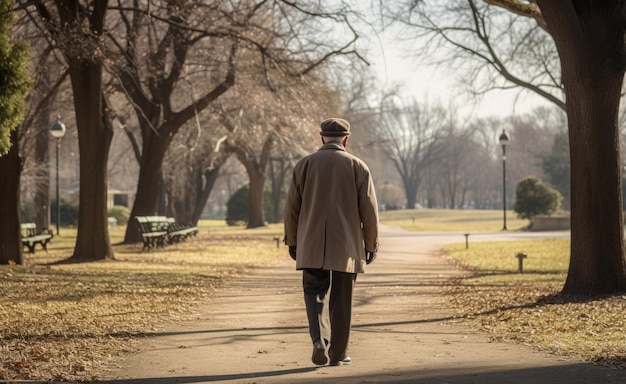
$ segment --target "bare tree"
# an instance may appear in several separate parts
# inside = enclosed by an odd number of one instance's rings
[[[103,93],[103,67],[105,50],[102,40],[108,5],[108,0],[93,2],[86,5],[74,0],[60,0],[53,3],[45,2],[25,2],[24,9],[32,13],[34,19],[64,56],[72,86],[77,129],[79,134],[80,166],[80,185],[78,233],[75,249],[69,260],[76,261],[98,260],[114,258],[108,234],[107,217],[107,159],[113,131],[109,105]]]
[[[623,1],[607,1],[600,3],[589,1],[550,2],[541,0],[537,2],[542,16],[536,18],[544,21],[558,49],[566,98],[571,159],[571,179],[572,241],[569,271],[563,292],[574,294],[600,294],[626,291],[626,261],[624,257],[624,232],[623,228],[620,141],[618,125],[619,107],[624,74],[626,49],[624,42],[626,7]]]
[[[224,94],[235,84],[235,77],[252,70],[264,73],[266,85],[273,90],[280,79],[275,76],[300,76],[306,74],[334,55],[353,54],[352,46],[356,37],[354,33],[340,36],[348,36],[342,43],[336,44],[322,34],[318,28],[328,22],[348,26],[346,16],[338,12],[326,11],[319,6],[304,8],[292,2],[274,0],[258,4],[246,1],[235,3],[224,1],[207,4],[195,1],[165,0],[143,6],[118,7],[122,23],[116,26],[124,33],[123,39],[111,37],[125,61],[116,68],[120,81],[133,104],[141,132],[141,143],[136,145],[140,168],[136,199],[131,216],[153,213],[156,207],[157,193],[160,189],[163,158],[172,138],[183,125]],[[131,220],[125,236],[125,242],[139,241],[138,233]]]
[[[449,125],[448,116],[445,110],[441,107],[430,107],[426,105],[421,105],[414,100],[405,105],[396,95],[389,95],[381,101],[379,114],[381,120],[378,133],[381,145],[402,179],[407,201],[407,206],[410,210],[415,206],[417,193],[421,184],[425,168],[433,162],[438,160],[441,154],[441,140],[445,135]]]
[[[227,132],[218,124],[216,119],[209,118],[210,113],[204,113],[199,119],[187,125],[186,129],[177,136],[168,150],[165,160],[164,171],[165,190],[167,199],[168,215],[176,218],[179,223],[190,223],[196,225],[206,204],[220,172],[222,166],[231,155],[221,143],[227,139]]]
[[[418,20],[409,19],[407,25],[440,37],[460,52],[469,53],[464,58],[469,63],[476,59],[493,67],[501,78],[532,91],[566,110],[567,114],[571,159],[571,209],[572,237],[570,265],[563,293],[591,295],[626,291],[626,261],[624,257],[624,236],[622,211],[620,141],[618,126],[619,106],[626,64],[623,58],[626,53],[624,43],[626,8],[622,0],[598,2],[587,0],[557,1],[485,0],[489,5],[481,5],[472,0],[444,2],[454,6],[447,11],[457,19],[456,25],[436,21],[429,4],[412,5]],[[556,68],[554,57],[549,50],[536,50],[540,55],[533,54],[530,48],[519,51],[522,43],[532,46],[540,37],[545,30],[557,48],[559,71],[544,71],[521,82],[517,81],[498,54],[494,42],[502,40],[514,55],[508,55],[508,63],[519,64],[516,68]],[[503,17],[515,22],[527,19],[535,23],[535,28],[518,29],[515,23],[503,23],[498,30],[496,22]],[[536,66],[528,65],[527,60],[534,57],[539,59]],[[564,97],[558,92],[552,93],[548,89],[558,90],[562,85]],[[461,40],[452,38],[451,33],[461,36]],[[476,35],[479,40],[467,40]],[[491,87],[499,83],[487,82]]]
[[[511,89],[531,92],[565,110],[557,50],[541,19],[532,18],[539,13],[537,6],[519,7],[525,1],[475,0],[451,0],[447,1],[407,1],[407,8],[388,8],[388,17],[403,24],[401,39],[414,48],[418,45],[419,56],[425,63],[435,65],[443,70],[457,72],[460,82],[466,84],[468,92],[479,96],[496,89],[504,90]],[[508,10],[489,4],[499,4]]]
[[[226,53],[226,61],[214,63],[213,69],[216,73],[211,77],[217,81],[203,81],[208,72],[201,70],[201,66],[193,63],[200,61],[203,54],[221,57],[224,52],[211,52],[200,49],[208,33],[203,30],[193,30],[187,26],[200,23],[205,17],[208,23],[212,18],[203,13],[206,7],[197,7],[195,3],[172,0],[140,5],[135,3],[132,7],[118,7],[120,22],[109,35],[123,60],[118,62],[114,69],[120,89],[130,101],[135,114],[141,140],[137,138],[130,122],[125,125],[125,130],[132,143],[140,167],[135,201],[132,208],[131,217],[154,214],[162,184],[163,173],[162,164],[168,148],[174,136],[186,123],[190,121],[234,84],[234,70],[233,63],[236,47],[232,42],[219,43]],[[135,220],[131,220],[128,224],[124,242],[135,242],[141,240]],[[207,86],[206,90],[199,90],[193,87],[194,82]],[[231,17],[225,13],[224,18]]]
[[[472,168],[473,164],[472,160],[476,147],[472,137],[474,132],[469,128],[460,129],[455,125],[451,125],[448,129],[447,134],[441,140],[441,153],[438,161],[432,164],[435,171],[434,173],[438,175],[441,185],[442,195],[446,201],[444,206],[451,209],[455,209],[464,206],[471,190],[474,173]]]
[[[305,88],[303,83],[299,85],[291,78],[291,86],[281,86],[281,92],[271,92],[266,88],[258,85],[254,87],[251,82],[244,88],[237,87],[227,100],[238,107],[229,114],[225,112],[223,123],[230,131],[229,137],[226,143],[228,151],[233,152],[246,170],[250,184],[248,229],[265,225],[263,205],[263,192],[271,159],[278,157],[279,152],[282,158],[291,159],[306,152],[303,147],[308,147],[317,133],[315,121],[319,120],[319,106],[316,102],[315,91],[316,87]],[[246,92],[245,98],[241,92]]]

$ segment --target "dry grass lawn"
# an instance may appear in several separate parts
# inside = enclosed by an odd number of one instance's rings
[[[475,243],[467,250],[464,244],[451,245],[443,250],[446,254],[471,272],[459,280],[451,293],[451,302],[458,316],[466,319],[479,328],[489,333],[494,340],[509,340],[525,344],[557,354],[570,356],[620,368],[626,368],[626,294],[607,297],[564,297],[558,294],[565,282],[569,255],[569,240],[527,240],[520,241],[485,243]],[[525,252],[529,256],[524,262],[524,273],[519,275],[515,255],[519,252]]]
[[[496,210],[486,210],[458,209],[454,210],[442,209],[415,209],[413,210],[394,210],[384,211],[380,213],[381,221],[399,226],[409,231],[422,232],[466,232],[470,233],[481,232],[497,232],[503,229],[503,212]],[[515,213],[511,211],[507,211],[507,228],[512,231],[521,230],[529,225],[529,221],[517,218]]]

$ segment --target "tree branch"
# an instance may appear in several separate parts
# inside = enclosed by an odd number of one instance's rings
[[[553,95],[532,83],[525,81],[514,75],[507,69],[506,65],[502,62],[494,49],[488,36],[481,16],[473,1],[469,1],[475,23],[476,33],[480,40],[487,49],[491,57],[490,62],[493,68],[507,80],[517,85],[530,90],[546,99],[565,111],[565,102],[557,98]],[[516,1],[508,0],[483,0],[487,2],[492,1],[499,1],[507,3],[519,3]]]
[[[492,5],[497,6],[518,15],[535,19],[540,26],[545,30],[547,30],[545,21],[542,14],[540,9],[534,0],[530,0],[529,2],[524,2],[517,0],[482,0],[486,3]]]
[[[166,125],[173,127],[178,127],[191,118],[199,111],[201,111],[208,106],[211,102],[215,100],[229,89],[235,84],[235,58],[237,50],[237,45],[234,43],[231,47],[229,61],[229,69],[223,81],[212,90],[196,101],[178,112],[171,114],[167,121]]]

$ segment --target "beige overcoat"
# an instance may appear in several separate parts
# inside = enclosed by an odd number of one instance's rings
[[[332,270],[343,272],[360,273],[364,272],[365,260],[365,250],[374,252],[378,251],[378,211],[376,195],[369,169],[364,162],[347,152],[343,146],[338,143],[327,143],[316,152],[305,157],[296,164],[286,201],[284,217],[285,245],[297,245],[296,269],[308,268]]]

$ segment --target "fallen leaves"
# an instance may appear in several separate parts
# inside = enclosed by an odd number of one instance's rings
[[[458,279],[449,291],[451,305],[459,318],[465,319],[491,335],[493,340],[504,341],[513,341],[528,345],[560,355],[575,357],[584,360],[623,368],[626,364],[626,299],[623,295],[591,298],[564,297],[559,294],[566,276],[565,271],[551,270],[537,270],[532,273],[517,275],[505,271],[489,269],[488,257],[480,258],[481,266],[471,265],[471,257],[463,254],[463,263],[470,263],[467,275]]]
[[[226,233],[218,235],[201,232],[195,239],[147,254],[135,246],[116,246],[116,261],[99,263],[44,265],[39,258],[26,267],[12,266],[0,267],[0,380],[40,380],[87,381],[96,380],[107,368],[113,356],[136,350],[139,338],[159,332],[165,324],[184,320],[192,316],[196,304],[205,300],[224,282],[252,265],[260,265],[275,260],[279,252],[263,233],[248,233],[244,236]],[[38,256],[47,258],[45,262],[54,261],[54,257]]]

